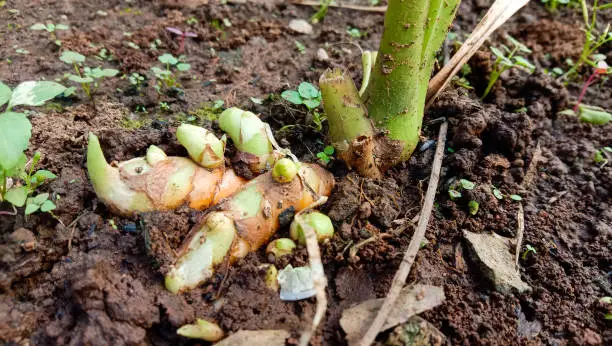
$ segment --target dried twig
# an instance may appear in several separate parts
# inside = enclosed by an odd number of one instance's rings
[[[425,199],[420,216],[418,225],[408,247],[398,270],[394,278],[387,296],[376,317],[359,343],[362,346],[367,346],[371,345],[387,319],[397,299],[409,273],[418,251],[426,230],[431,214],[437,189],[445,146],[448,123],[444,121],[440,128],[437,145],[428,186]]]
[[[385,13],[388,6],[368,6],[337,4],[330,4],[329,7],[331,7],[361,11],[381,13]],[[290,2],[295,5],[300,5],[316,7],[320,6],[322,4],[318,1],[298,0],[293,0],[295,1]]]
[[[303,230],[306,242],[313,282],[316,293],[316,309],[311,328],[303,332],[300,338],[299,346],[307,346],[310,340],[324,316],[327,308],[327,300],[325,290],[327,284],[327,280],[325,276],[321,259],[319,246],[315,230],[309,225],[306,223],[300,223],[300,225]],[[327,201],[327,197],[322,197],[307,208],[300,212],[301,213],[321,205]]]
[[[426,106],[428,108],[442,90],[448,85],[452,78],[482,45],[485,41],[497,28],[503,24],[515,13],[529,2],[529,0],[497,0],[491,7],[480,22],[475,28],[456,54],[451,58],[450,62],[443,67],[430,81],[428,86]]]
[[[520,186],[524,189],[528,189],[536,175],[537,171],[537,164],[543,160],[542,152],[539,140],[538,141],[529,166],[526,172],[523,180]]]
[[[519,203],[519,209],[517,213],[517,234],[515,238],[516,245],[515,252],[515,261],[517,272],[519,267],[518,265],[521,247],[525,228],[524,213],[523,208],[521,203]]]

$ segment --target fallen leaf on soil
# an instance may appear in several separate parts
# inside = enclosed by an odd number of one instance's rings
[[[411,317],[417,314],[431,309],[441,304],[445,299],[443,288],[430,285],[425,285],[417,284],[404,287],[401,291],[396,303],[395,307],[390,313],[381,331],[383,331],[405,322]],[[371,323],[380,307],[382,306],[384,299],[376,299],[368,300],[348,309],[344,310],[340,322],[341,327],[346,332],[349,345],[357,342],[363,333]]]
[[[509,238],[505,238],[496,234],[480,234],[464,231],[464,236],[474,258],[480,265],[480,269],[485,277],[492,281],[496,290],[502,293],[509,293],[514,289],[521,293],[531,291],[531,287],[526,283],[521,280],[520,274],[516,269],[514,260],[514,256],[510,251],[512,245]]]
[[[252,331],[242,330],[235,333],[215,344],[215,346],[250,346],[255,345],[278,346],[285,346],[285,341],[291,334],[285,330],[262,330]]]

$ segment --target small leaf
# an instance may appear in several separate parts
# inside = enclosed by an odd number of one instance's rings
[[[449,196],[452,199],[450,200],[455,200],[462,197],[462,196],[461,192],[454,190],[450,189],[452,190],[448,190]]]
[[[75,75],[72,74],[67,78],[71,81],[82,84],[83,83],[88,84],[94,82],[94,79],[91,77],[82,77]]]
[[[510,197],[512,200],[517,201],[522,201],[522,197],[520,195],[512,194],[511,193]]]
[[[40,205],[49,198],[49,193],[42,193],[31,199],[31,203],[34,204]]]
[[[262,103],[263,105],[263,100],[259,98],[251,97],[250,99],[253,103],[261,105]]]
[[[23,157],[23,153],[28,147],[32,127],[30,122],[23,113],[8,112],[0,114],[0,169],[6,171],[13,169]]]
[[[24,205],[27,198],[27,192],[26,187],[22,186],[18,187],[15,187],[10,189],[5,193],[4,198],[4,199],[12,204],[17,207],[21,207]]]
[[[468,204],[469,211],[470,215],[476,215],[478,211],[479,207],[479,203],[477,201],[471,200]]]
[[[56,209],[56,205],[50,200],[46,200],[41,204],[40,209],[43,212],[48,212],[52,210]]]
[[[2,106],[10,100],[12,93],[11,89],[5,84],[0,81],[0,107]]]
[[[57,24],[55,28],[55,30],[68,30],[69,28],[69,26],[64,24]]]
[[[323,152],[318,152],[316,156],[323,162],[327,164],[328,163],[331,161],[330,157],[329,157]]]
[[[462,187],[463,188],[467,190],[471,190],[475,188],[475,183],[472,182],[468,180],[464,179],[460,179],[460,183]]]
[[[577,114],[571,109],[568,109],[558,112],[558,114],[563,115],[573,116],[577,116]]]
[[[64,92],[67,88],[58,83],[49,81],[29,81],[19,84],[14,90],[9,104],[9,108],[19,105],[36,106],[41,106],[47,101],[54,98]]]
[[[191,66],[190,64],[186,63],[178,63],[180,64],[176,65],[177,70],[182,72],[190,70]]]
[[[172,55],[168,53],[166,53],[158,57],[158,60],[162,63],[164,64],[175,65],[178,63],[178,59]]]
[[[333,146],[329,145],[325,147],[323,151],[326,154],[330,156],[334,154],[335,150]]]
[[[33,176],[33,178],[39,179],[42,181],[49,179],[54,179],[58,177],[53,173],[47,170],[38,170]]]
[[[596,107],[584,105],[579,105],[580,117],[580,121],[590,123],[596,125],[605,125],[612,120],[612,114],[607,112],[600,107]]]
[[[516,64],[520,66],[524,67],[531,71],[535,70],[535,66],[530,62],[526,59],[520,56],[515,56],[514,59]]]
[[[287,90],[283,92],[282,91],[281,96],[282,98],[294,104],[299,105],[303,103],[299,93],[297,91],[293,90]]]
[[[60,60],[68,64],[82,63],[84,62],[86,58],[82,55],[76,52],[70,51],[64,51],[60,57]]]
[[[496,188],[493,189],[493,194],[497,199],[502,200],[503,198],[503,196],[500,190]]]
[[[310,110],[317,108],[320,104],[321,103],[320,100],[316,99],[302,99],[303,104],[309,109],[312,109]]]
[[[38,31],[43,30],[47,30],[47,28],[45,24],[40,23],[36,23],[30,27],[30,30],[34,30]]]
[[[25,213],[25,215],[29,215],[39,210],[40,209],[40,205],[31,203],[33,204],[28,203],[26,206]]]
[[[305,99],[311,99],[316,98],[319,96],[319,92],[315,86],[308,82],[302,82],[298,87],[298,91],[301,97]]]

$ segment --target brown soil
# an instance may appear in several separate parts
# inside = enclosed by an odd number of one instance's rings
[[[171,212],[149,213],[127,218],[114,216],[95,198],[84,167],[86,136],[91,130],[99,136],[108,159],[119,161],[142,155],[151,143],[174,155],[186,155],[176,144],[174,133],[177,123],[190,119],[218,131],[215,123],[201,114],[210,114],[210,101],[223,100],[226,106],[244,107],[257,112],[277,130],[286,125],[300,125],[278,134],[280,145],[289,146],[303,161],[314,161],[326,143],[325,132],[314,131],[305,113],[274,97],[260,105],[249,100],[296,87],[301,80],[315,82],[326,67],[345,66],[360,80],[359,50],[350,41],[366,49],[375,49],[382,30],[383,15],[331,9],[324,22],[314,27],[314,35],[296,35],[286,27],[291,18],[308,18],[313,10],[276,1],[234,5],[211,4],[196,8],[165,6],[166,1],[8,1],[0,11],[1,26],[0,79],[13,86],[24,80],[61,78],[70,68],[58,60],[59,50],[44,33],[27,30],[33,23],[51,20],[71,25],[71,30],[57,33],[64,46],[92,57],[104,46],[116,59],[102,63],[128,73],[145,73],[162,52],[176,52],[178,45],[164,27],[174,26],[196,32],[199,38],[186,40],[186,55],[193,69],[180,80],[182,87],[176,95],[158,95],[150,86],[141,94],[132,90],[126,80],[117,78],[103,83],[97,96],[96,109],[82,95],[33,110],[31,149],[43,152],[41,166],[58,174],[58,178],[42,188],[59,197],[55,214],[62,223],[47,214],[0,216],[0,342],[23,344],[164,345],[189,343],[175,334],[177,328],[198,318],[214,318],[227,333],[243,329],[288,329],[296,339],[314,315],[314,299],[286,303],[265,286],[261,263],[304,265],[309,259],[303,247],[287,258],[269,258],[260,250],[230,268],[222,267],[210,282],[188,293],[173,296],[163,288],[163,275],[174,258],[174,252],[202,213],[185,208]],[[510,70],[483,103],[476,95],[481,95],[492,58],[483,50],[472,59],[470,81],[477,91],[449,90],[427,111],[426,121],[446,116],[451,127],[434,214],[427,229],[427,244],[419,252],[408,281],[443,286],[447,300],[440,307],[420,315],[446,334],[450,344],[515,344],[612,344],[612,328],[598,299],[612,294],[612,220],[611,203],[612,167],[595,164],[592,157],[599,148],[612,145],[610,125],[596,127],[556,113],[578,97],[579,81],[566,87],[541,72],[579,54],[582,43],[578,12],[566,10],[552,17],[536,0],[501,29],[526,42],[539,69],[532,75]],[[346,344],[338,322],[343,310],[355,303],[385,295],[414,229],[413,218],[419,213],[433,157],[433,147],[416,153],[410,161],[392,169],[381,182],[363,179],[335,160],[328,167],[337,177],[337,187],[324,208],[336,225],[336,236],[321,248],[328,282],[329,307],[325,320],[312,342],[317,345]],[[525,243],[538,250],[520,261],[522,279],[534,289],[531,294],[500,294],[482,277],[464,250],[462,231],[493,232],[510,237],[516,235],[518,203],[509,198],[509,194],[520,194],[526,215]],[[464,0],[454,30],[465,35],[485,11],[491,1]],[[588,91],[585,102],[611,109],[612,89],[609,81]],[[446,191],[459,178],[475,182],[477,187],[453,202]],[[358,40],[349,37],[347,27],[355,27],[368,35]],[[436,124],[424,127],[424,139],[436,139]],[[534,175],[528,173],[538,147],[542,150]],[[315,53],[322,46],[331,58],[327,61],[317,61]],[[478,213],[472,217],[466,204],[473,199],[479,203]],[[492,196],[493,185],[506,196],[501,201]],[[306,47],[304,55],[295,48],[296,39]],[[192,16],[199,21],[191,27],[184,22]],[[169,103],[170,111],[161,110],[160,101]],[[16,53],[16,48],[28,49],[28,55]],[[276,236],[288,236],[286,226]],[[126,40],[142,48],[128,48]],[[610,46],[601,51],[611,57]],[[136,112],[144,106],[148,114]]]

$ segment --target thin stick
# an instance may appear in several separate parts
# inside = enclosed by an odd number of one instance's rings
[[[326,312],[327,306],[327,300],[325,290],[327,283],[320,255],[320,251],[315,230],[308,224],[301,222],[299,223],[304,233],[309,259],[313,282],[316,294],[316,308],[312,323],[311,328],[303,332],[300,338],[299,346],[308,346],[309,342],[323,318]],[[321,205],[327,201],[327,197],[323,197],[296,215],[296,219],[304,211],[312,209]]]
[[[517,213],[517,233],[515,243],[516,241],[515,258],[516,270],[518,271],[519,266],[518,265],[520,253],[524,232],[525,227],[524,214],[523,208],[521,203],[519,203],[519,209]]]
[[[448,85],[452,78],[482,45],[485,41],[497,28],[503,24],[515,13],[529,2],[529,0],[496,0],[459,50],[451,59],[430,81],[428,85],[426,107],[429,107],[442,90]]]
[[[444,122],[440,127],[437,145],[428,187],[417,227],[398,270],[396,273],[386,298],[372,323],[358,344],[362,346],[368,346],[372,344],[387,319],[390,312],[395,307],[395,303],[406,280],[416,256],[425,233],[432,210],[438,185],[444,152],[448,123]]]
[[[335,4],[331,4],[327,7],[333,7],[337,8],[354,10],[361,11],[380,13],[385,13],[387,9],[387,6],[365,6],[353,5]],[[290,2],[295,5],[299,5],[317,7],[321,5],[319,1],[297,0]]]

